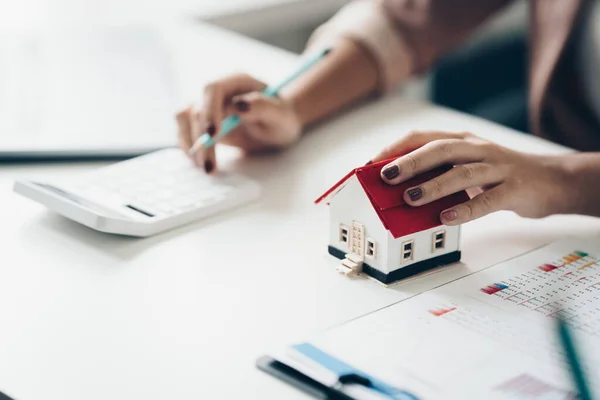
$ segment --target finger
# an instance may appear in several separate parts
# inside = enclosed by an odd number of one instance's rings
[[[509,194],[505,184],[501,184],[476,196],[472,199],[466,202],[444,211],[440,215],[441,222],[447,225],[459,225],[477,219],[490,213],[504,209],[508,207]]]
[[[238,147],[246,152],[251,153],[265,148],[264,144],[257,141],[248,135],[248,130],[240,131],[235,129],[221,140],[220,142],[228,145],[229,146]]]
[[[204,101],[203,112],[207,122],[207,132],[212,135],[219,132],[221,123],[224,116],[224,108],[233,96],[245,93],[263,90],[267,85],[245,74],[239,74],[212,83],[206,86],[204,92]]]
[[[414,151],[396,159],[382,168],[381,175],[382,179],[386,182],[394,185],[405,181],[419,174],[430,170],[445,164],[456,164],[476,162],[483,160],[485,153],[483,146],[478,146],[477,144],[460,139],[444,139],[430,142]]]
[[[279,109],[279,101],[276,99],[268,97],[260,92],[253,92],[244,95],[236,96],[232,99],[232,103],[230,108],[231,112],[239,116],[243,121],[253,123],[272,119],[277,116],[277,113]]]
[[[204,162],[203,163],[203,167],[206,173],[209,174],[213,172],[216,168],[216,155],[215,146],[211,146],[211,147],[207,149],[203,147],[201,151]]]
[[[389,146],[385,148],[373,158],[372,157],[371,162],[375,162],[397,157],[404,155],[415,150],[432,141],[444,139],[464,139],[472,135],[466,132],[456,133],[437,131],[413,131],[403,137]]]
[[[499,184],[504,178],[501,169],[486,163],[459,164],[449,171],[417,186],[407,189],[404,194],[404,200],[409,204],[413,206],[420,206],[461,191],[475,187]]]
[[[193,108],[189,107],[176,114],[176,119],[178,126],[178,144],[181,149],[187,154],[192,145],[191,129],[191,125],[190,121]]]
[[[278,99],[270,98],[265,96],[259,92],[254,92],[245,95],[234,97],[232,105],[233,113],[239,116],[242,122],[246,124],[258,124],[277,120],[281,114],[281,107]],[[278,135],[271,135],[270,129],[250,129],[247,132],[251,139],[274,146],[277,146],[285,143],[277,143]],[[285,135],[280,137],[285,140]]]
[[[203,146],[194,154],[194,161],[197,166],[204,169],[206,173],[212,173],[216,168],[216,160],[215,145],[208,148]],[[204,114],[200,111],[198,111],[192,121],[192,136],[194,143],[206,130],[207,123]],[[213,133],[209,135],[214,136],[214,131]]]
[[[190,118],[191,134],[192,143],[195,143],[207,128],[207,123],[203,112],[199,110],[195,110],[191,119]],[[205,157],[205,150],[202,146],[194,155],[194,162],[198,167],[202,167],[204,163]]]

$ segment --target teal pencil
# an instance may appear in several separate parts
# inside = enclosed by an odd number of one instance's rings
[[[198,138],[190,149],[188,154],[193,155],[201,147],[209,148],[214,145],[217,139],[224,136],[239,125],[241,121],[238,116],[234,115],[226,118],[222,121],[220,129],[217,135],[213,138],[207,133],[205,133]],[[281,89],[303,74],[328,54],[329,50],[328,49],[319,53],[314,57],[310,59],[291,75],[286,79],[277,85],[268,87],[263,90],[263,94],[268,97],[276,97]]]
[[[572,336],[566,323],[562,318],[559,318],[558,325],[559,337],[569,364],[572,378],[579,393],[580,398],[583,400],[590,400],[592,399],[585,376],[580,363],[579,360]]]

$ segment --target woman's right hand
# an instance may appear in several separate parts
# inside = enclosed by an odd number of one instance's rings
[[[302,126],[290,101],[280,97],[270,98],[261,93],[266,84],[242,73],[209,83],[204,90],[202,106],[198,107],[191,106],[179,112],[176,117],[179,128],[179,146],[187,153],[197,138],[206,132],[213,136],[219,131],[223,119],[230,115],[238,115],[242,124],[217,141],[220,143],[235,146],[252,153],[284,148],[297,141],[301,135]],[[196,165],[204,168],[208,174],[216,169],[215,146],[209,148],[201,147],[192,158]]]

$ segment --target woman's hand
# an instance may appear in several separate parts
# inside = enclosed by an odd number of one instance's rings
[[[197,138],[207,131],[212,137],[219,131],[222,120],[231,114],[239,115],[242,124],[220,139],[219,143],[235,146],[249,152],[257,152],[282,148],[294,143],[300,136],[302,127],[290,102],[281,98],[271,98],[264,96],[261,92],[267,85],[247,75],[235,75],[213,82],[205,87],[202,106],[198,108],[194,107],[188,107],[177,114],[177,120],[179,128],[179,146],[187,153]],[[216,168],[215,150],[213,146],[208,149],[203,147],[192,157],[196,165],[204,167],[208,174]]]
[[[382,168],[381,177],[386,182],[395,185],[423,172],[442,165],[455,165],[451,170],[418,186],[407,189],[403,196],[407,204],[417,207],[465,189],[472,199],[464,203],[443,211],[440,216],[442,223],[449,225],[462,224],[498,210],[511,210],[524,217],[541,218],[552,214],[569,212],[572,207],[568,188],[570,179],[560,156],[543,156],[527,154],[511,150],[492,143],[468,133],[414,132],[383,150],[373,161],[378,161],[395,157],[400,157]]]

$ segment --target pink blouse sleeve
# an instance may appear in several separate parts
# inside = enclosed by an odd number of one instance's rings
[[[514,0],[355,0],[345,6],[331,19],[316,30],[309,41],[308,49],[323,48],[334,45],[337,40],[344,38],[353,40],[364,47],[371,55],[376,62],[379,70],[379,90],[388,90],[410,75],[424,71],[431,66],[438,57],[458,44],[490,16]]]
[[[390,90],[396,83],[412,74],[412,60],[409,49],[402,38],[394,28],[393,22],[386,12],[381,1],[363,0],[355,0],[342,8],[338,13],[314,32],[308,43],[308,49],[334,47],[335,42],[343,38],[354,40],[369,52],[377,64],[379,72],[379,89],[383,91]]]

